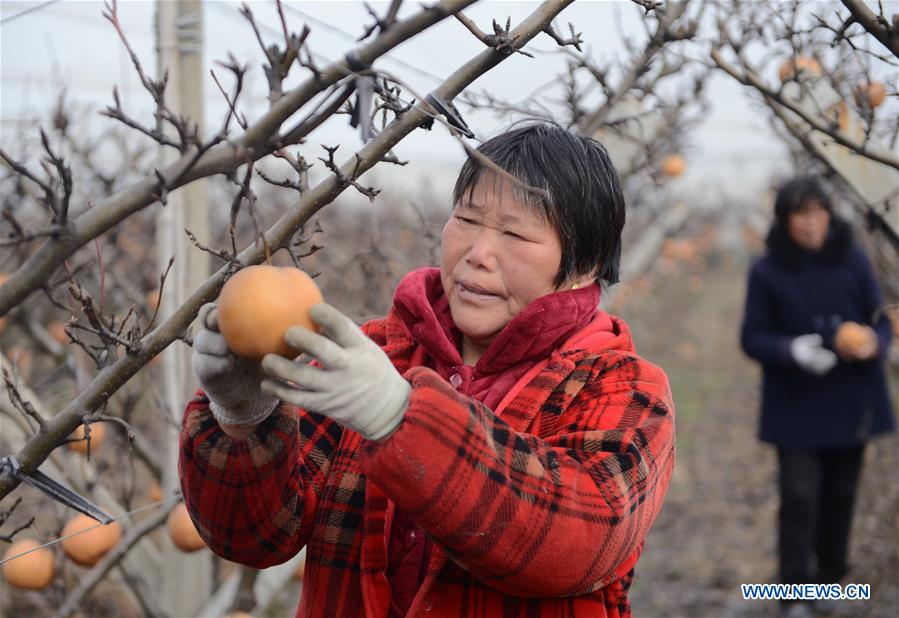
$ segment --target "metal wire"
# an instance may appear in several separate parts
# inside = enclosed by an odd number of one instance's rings
[[[18,13],[12,15],[2,19],[0,19],[0,25],[3,25],[25,15],[48,7],[60,1],[61,0],[47,0],[46,2],[23,10]]]
[[[53,540],[11,557],[0,560],[1,565],[43,548],[51,546],[89,531],[106,524],[97,522],[96,524],[72,534]],[[157,502],[146,505],[125,513],[117,517],[112,518],[111,523],[141,512],[167,504],[173,501],[182,501],[182,495],[175,495]]]

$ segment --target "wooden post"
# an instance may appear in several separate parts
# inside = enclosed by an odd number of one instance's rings
[[[203,136],[203,13],[201,0],[163,0],[157,2],[157,42],[159,73],[169,72],[166,100],[175,113],[186,116],[197,125],[199,135]],[[171,256],[176,259],[166,281],[161,300],[161,315],[163,320],[170,316],[210,274],[207,256],[189,243],[184,230],[189,229],[201,239],[208,238],[206,180],[199,180],[168,196],[167,204],[159,208],[156,233],[158,268],[164,271]],[[167,540],[163,550],[163,568],[161,586],[161,603],[172,616],[192,616],[211,593],[211,554],[207,550],[184,555]],[[180,489],[177,467],[179,428],[184,408],[196,385],[190,366],[190,348],[177,340],[164,351],[161,365],[163,376],[161,386],[167,413],[174,422],[166,431],[163,468],[163,488],[166,496]],[[163,148],[160,153],[160,165],[166,165],[178,157],[176,149]]]

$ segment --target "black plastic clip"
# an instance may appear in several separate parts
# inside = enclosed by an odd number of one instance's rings
[[[36,488],[55,500],[88,516],[102,523],[107,524],[113,521],[113,518],[91,502],[37,470],[30,474],[22,472],[20,462],[13,456],[6,456],[0,459],[0,476],[12,476],[23,482]]]
[[[475,134],[470,129],[453,104],[442,99],[436,92],[432,91],[426,96],[425,100],[436,109],[438,113],[446,117],[449,124],[458,130],[465,136],[469,138],[475,138]]]
[[[381,88],[373,75],[357,75],[354,79],[354,85],[356,92],[356,101],[352,108],[349,125],[354,128],[359,127],[361,140],[367,142],[375,135],[372,129],[370,115],[373,103],[373,94],[382,92]],[[345,54],[345,60],[349,68],[357,74],[368,70],[371,66],[360,59],[357,52],[353,50]]]

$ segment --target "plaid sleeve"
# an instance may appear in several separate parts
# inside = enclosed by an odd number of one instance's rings
[[[182,490],[187,508],[202,538],[215,553],[229,560],[257,568],[279,564],[293,557],[306,543],[319,497],[323,488],[341,433],[340,427],[334,422],[283,403],[245,441],[235,441],[222,432],[209,409],[208,398],[199,390],[187,407],[182,422],[179,467]]]
[[[674,465],[674,409],[666,376],[662,370],[632,355],[608,354],[583,361],[551,380],[542,375],[520,394],[542,409],[537,422],[551,425],[551,431],[539,430],[542,437],[515,431],[481,403],[459,393],[429,368],[415,367],[405,374],[413,388],[407,413],[399,429],[385,441],[366,443],[362,461],[364,472],[446,549],[451,558],[489,586],[506,593],[522,596],[562,596],[582,594],[604,586],[614,579],[616,568],[638,551],[661,506]]]

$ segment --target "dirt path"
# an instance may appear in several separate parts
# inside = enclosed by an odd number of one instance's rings
[[[668,371],[677,406],[678,462],[664,508],[647,541],[647,550],[638,564],[631,599],[636,618],[661,617],[777,616],[776,602],[741,600],[740,583],[776,583],[776,456],[773,448],[756,441],[759,371],[756,364],[744,357],[738,346],[738,330],[741,317],[748,256],[735,256],[713,252],[704,263],[684,266],[667,276],[656,276],[643,298],[632,300],[621,314],[633,326],[638,352]],[[854,524],[850,559],[853,568],[846,581],[872,584],[872,601],[856,601],[844,608],[846,616],[899,616],[899,455],[899,438],[894,434],[869,444]]]

